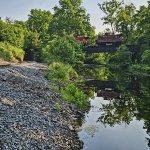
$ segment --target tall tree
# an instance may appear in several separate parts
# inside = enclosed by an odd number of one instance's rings
[[[40,37],[42,40],[43,41],[47,40],[48,36],[47,34],[48,32],[48,28],[50,23],[52,19],[52,15],[50,11],[43,10],[39,9],[32,9],[29,15],[28,15],[29,17],[27,21],[27,26],[30,31],[39,33]]]
[[[24,46],[24,38],[25,32],[24,28],[20,27],[22,26],[17,26],[11,21],[9,20],[11,19],[7,19],[6,22],[4,22],[0,21],[0,41],[4,41],[8,42],[14,46],[21,48],[25,47]]]
[[[63,35],[64,31],[65,32],[69,35],[71,34],[76,35],[93,36],[95,34],[94,29],[91,25],[90,22],[90,18],[88,13],[87,15],[85,8],[81,6],[82,2],[82,0],[59,0],[59,6],[54,7],[54,14],[52,22],[50,24],[49,28],[49,32],[50,34]]]
[[[103,4],[98,3],[99,8],[104,12],[106,16],[105,16],[101,19],[104,20],[104,24],[107,24],[111,26],[111,29],[114,34],[116,32],[116,28],[115,24],[116,20],[116,16],[120,10],[121,8],[122,3],[123,5],[123,1],[120,2],[116,0],[112,0],[110,1],[106,1],[102,3]]]
[[[136,33],[138,40],[139,43],[144,43],[150,46],[150,2],[148,2],[148,6],[141,6],[139,10],[138,9],[136,17],[137,19],[137,24]]]
[[[123,6],[120,10],[116,16],[115,23],[116,31],[123,34],[124,38],[124,40],[132,41],[133,36],[135,28],[136,28],[135,16],[136,12],[136,8],[131,2],[131,4]]]
[[[110,1],[106,1],[101,4],[98,4],[100,8],[105,14],[105,16],[101,19],[104,20],[104,24],[106,24],[110,25],[113,33],[120,33],[124,36],[124,40],[127,41],[131,40],[132,37],[136,28],[136,22],[135,18],[136,14],[136,8],[132,3],[128,5],[125,5],[123,1],[112,0]]]

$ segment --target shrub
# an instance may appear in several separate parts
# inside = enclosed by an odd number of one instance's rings
[[[13,55],[11,51],[7,51],[3,48],[0,46],[0,58],[1,58],[6,61],[10,61],[13,60]]]
[[[49,70],[47,74],[46,75],[47,79],[56,83],[62,83],[67,81],[76,79],[78,76],[77,72],[69,65],[64,64],[59,62],[54,62],[50,65],[49,66]]]
[[[24,51],[22,49],[15,47],[10,44],[6,42],[0,42],[0,58],[1,58],[7,61],[12,61],[21,60],[22,61],[24,57]]]
[[[82,45],[77,42],[76,42],[74,38],[66,35],[62,36],[64,37],[60,37],[58,36],[51,41],[50,41],[46,47],[42,49],[42,57],[46,63],[59,62],[60,62],[74,66],[82,64],[84,59],[84,54],[80,47]]]
[[[73,84],[70,84],[64,88],[61,89],[61,91],[62,99],[66,101],[71,102],[77,105],[79,109],[80,108],[85,108],[90,105],[89,104],[88,96],[86,95],[82,92]]]

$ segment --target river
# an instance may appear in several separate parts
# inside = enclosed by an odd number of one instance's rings
[[[79,137],[84,143],[83,150],[150,150],[150,77],[137,76],[124,72],[114,71],[110,71],[105,68],[100,68],[92,71],[86,70],[87,79],[91,79],[85,82],[85,86],[89,88],[94,86],[94,96],[90,99],[91,107],[89,111],[88,111],[82,119],[82,125],[78,133]]]

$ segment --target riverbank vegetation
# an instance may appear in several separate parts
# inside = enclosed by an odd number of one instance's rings
[[[144,71],[148,76],[150,67],[149,65],[150,57],[149,55],[150,51],[150,21],[149,23],[150,17],[149,19],[150,13],[150,4],[148,1],[148,6],[142,6],[138,9],[137,10],[133,3],[126,5],[123,1],[121,2],[114,0],[110,1],[104,2],[102,4],[98,4],[100,8],[105,14],[105,15],[102,19],[104,22],[104,24],[110,25],[111,32],[115,33],[119,33],[123,36],[124,42],[121,44],[126,45],[133,45],[138,47],[138,49],[134,52],[126,47],[122,45],[114,55],[110,56],[109,63],[110,66],[114,66],[121,69],[126,68],[128,71],[128,69],[134,73],[137,72],[139,73]]]
[[[22,49],[15,47],[10,44],[6,42],[0,42],[0,58],[6,61],[10,61],[15,62],[18,60],[23,61],[24,55],[24,51]]]
[[[54,7],[54,12],[53,14],[49,11],[37,9],[32,9],[26,21],[15,20],[13,21],[8,17],[4,22],[0,17],[0,58],[9,61],[23,61],[24,56],[26,60],[32,60],[44,62],[49,66],[49,70],[46,76],[49,80],[60,86],[61,85],[63,89],[60,90],[64,99],[68,99],[74,102],[73,95],[77,100],[77,106],[86,105],[85,102],[86,97],[76,86],[71,84],[79,77],[78,73],[82,73],[83,64],[91,62],[95,64],[104,65],[113,68],[126,70],[136,74],[144,73],[145,75],[149,75],[150,71],[150,21],[150,3],[146,6],[142,6],[138,9],[132,4],[125,4],[122,2],[116,0],[106,1],[98,5],[105,15],[102,19],[105,25],[109,25],[110,29],[105,31],[113,34],[118,33],[122,35],[123,39],[122,45],[119,48],[116,53],[104,53],[88,55],[83,52],[83,47],[87,46],[85,43],[77,41],[75,37],[79,35],[91,39],[91,45],[94,45],[95,33],[94,27],[90,23],[90,18],[82,4],[81,0],[74,1],[68,0],[60,0],[59,5]],[[139,47],[135,53],[129,50],[128,45],[134,45]],[[96,72],[99,72],[99,78],[105,74],[107,74],[105,70],[99,71],[97,68]],[[71,88],[73,92],[68,91],[68,88]],[[77,98],[80,94],[82,98]],[[89,74],[94,74],[94,71]],[[83,102],[78,103],[83,100]],[[66,92],[64,92],[64,88]]]

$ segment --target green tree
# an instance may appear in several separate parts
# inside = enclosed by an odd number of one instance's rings
[[[128,40],[131,39],[135,29],[136,29],[135,16],[136,12],[136,8],[132,3],[128,5],[124,5],[123,1],[112,0],[110,1],[106,1],[101,4],[98,4],[98,5],[100,8],[105,14],[105,15],[102,19],[104,22],[104,24],[110,25],[113,33],[120,33],[124,36],[124,40]]]
[[[40,37],[44,43],[45,42],[48,40],[49,37],[48,34],[48,28],[50,23],[52,19],[52,15],[50,11],[43,10],[39,9],[32,9],[29,15],[28,15],[29,17],[27,21],[27,26],[30,31],[39,33]]]
[[[91,37],[95,35],[94,29],[91,25],[90,23],[90,19],[89,14],[86,14],[86,9],[81,6],[82,0],[59,0],[59,6],[54,7],[54,13],[52,22],[50,24],[49,29],[49,33],[52,35],[58,35],[62,36],[64,32],[64,31],[69,35],[73,34],[74,35],[78,35],[91,36]]]
[[[103,4],[98,3],[99,8],[104,12],[106,16],[105,15],[102,19],[104,22],[104,24],[107,24],[111,26],[111,29],[114,34],[116,31],[116,27],[115,23],[116,21],[116,17],[121,8],[121,7],[123,3],[123,1],[120,2],[116,0],[112,0],[110,1],[106,1],[102,3]]]
[[[123,34],[124,38],[124,40],[132,41],[134,35],[134,31],[136,27],[135,16],[136,12],[136,8],[132,3],[128,5],[126,5],[123,7],[121,7],[121,8],[117,15],[116,14],[116,19],[115,23],[116,31]]]
[[[143,45],[143,49],[148,49],[150,48],[149,44],[150,46],[150,2],[148,2],[148,6],[141,6],[139,10],[137,12],[136,18],[137,22],[136,33],[137,37],[136,35],[137,38],[135,39],[139,39],[137,41],[138,44]]]
[[[73,66],[78,65],[83,63],[84,58],[84,54],[82,50],[81,49],[81,44],[77,42],[76,42],[74,38],[69,36],[65,34],[63,37],[58,36],[56,37],[51,41],[49,41],[46,47],[42,49],[42,57],[43,57],[45,62],[49,63],[54,62],[61,62],[72,65]]]
[[[0,41],[4,41],[8,42],[13,45],[19,48],[23,48],[24,46],[24,38],[25,32],[24,28],[20,27],[22,26],[17,26],[14,24],[13,23],[13,22],[8,19],[7,20],[6,22],[2,22],[1,20],[0,27]]]

